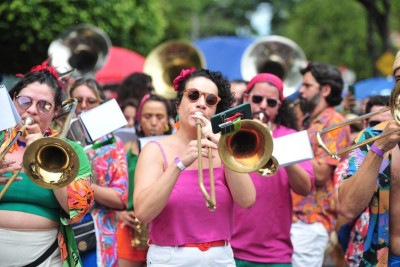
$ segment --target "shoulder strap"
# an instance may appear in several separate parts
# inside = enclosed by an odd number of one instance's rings
[[[149,141],[149,143],[153,143],[157,144],[161,151],[164,159],[164,169],[167,169],[168,168],[168,164],[167,160],[163,147],[161,145],[158,141],[156,141],[152,140],[154,141]]]

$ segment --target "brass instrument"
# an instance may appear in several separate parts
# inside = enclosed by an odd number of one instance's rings
[[[150,52],[145,61],[143,68],[143,72],[152,76],[153,83],[157,94],[168,99],[174,99],[176,96],[173,86],[173,81],[180,73],[182,69],[199,68],[205,68],[205,59],[201,52],[191,42],[180,40],[171,40],[160,45]]]
[[[55,189],[63,187],[67,185],[74,180],[78,173],[80,164],[78,156],[74,149],[67,141],[63,140],[67,134],[72,116],[75,112],[76,105],[78,103],[76,99],[69,99],[63,102],[61,110],[66,111],[53,119],[57,121],[61,117],[66,115],[67,117],[60,132],[55,135],[38,139],[31,143],[26,149],[23,158],[23,166],[27,175],[33,182],[42,187],[50,189]]]
[[[141,223],[136,217],[135,220],[135,226],[131,231],[131,246],[135,248],[138,248],[143,251],[147,248],[148,244],[149,232],[148,224]]]
[[[279,163],[277,159],[273,156],[271,154],[271,156],[265,165],[261,168],[256,171],[262,176],[267,177],[273,175],[278,171],[279,167]],[[270,133],[270,134],[272,138],[271,123],[269,120],[269,125],[266,127],[267,129]],[[259,113],[259,120],[262,121],[263,121],[264,113],[260,112],[262,113]]]
[[[50,59],[49,64],[55,67],[61,76],[69,75],[75,79],[82,77],[94,77],[95,73],[102,68],[108,58],[109,52],[111,48],[111,41],[108,35],[101,29],[97,27],[85,24],[79,24],[69,28],[61,33],[56,40],[52,41],[48,49],[48,54]]]
[[[211,211],[215,211],[217,209],[216,208],[215,186],[213,168],[212,150],[210,147],[208,152],[209,166],[210,189],[210,195],[207,191],[204,185],[203,174],[202,159],[201,152],[202,144],[201,146],[202,129],[202,125],[200,120],[196,120],[197,134],[198,156],[198,173],[199,183],[200,189],[206,201],[207,208]],[[194,114],[198,115],[203,116],[202,112],[197,112]]]
[[[219,155],[223,163],[230,169],[236,172],[245,173],[256,171],[265,166],[271,157],[273,149],[273,143],[271,133],[265,130],[265,126],[261,122],[245,119],[241,121],[240,129],[232,134],[222,134],[218,144],[218,149]]]
[[[261,37],[247,47],[243,54],[241,61],[241,70],[243,79],[249,81],[256,75],[259,73],[271,73],[276,75],[281,78],[284,84],[284,91],[283,93],[285,97],[292,95],[297,89],[302,80],[300,69],[305,66],[307,61],[304,53],[300,47],[296,43],[289,39],[281,36],[273,36]]]
[[[377,140],[388,136],[400,130],[395,129],[384,134],[378,135],[361,142],[352,145],[339,150],[340,151],[330,151],[328,147],[324,143],[322,139],[321,135],[331,131],[333,131],[356,122],[361,121],[370,117],[390,110],[391,114],[398,124],[400,124],[400,82],[397,82],[391,92],[389,103],[389,107],[381,109],[371,113],[365,114],[357,118],[346,121],[321,130],[317,132],[317,140],[320,147],[329,154],[332,158],[336,159],[340,159],[339,155],[343,154],[357,148],[373,142]]]
[[[23,122],[23,124],[21,128],[18,131],[16,135],[10,142],[8,145],[0,155],[0,161],[4,159],[4,158],[8,152],[18,139],[24,132],[27,125],[29,125],[33,124],[34,120],[30,117],[27,117]],[[19,171],[15,171],[9,179],[0,193],[0,201],[1,199],[12,183],[16,178],[20,172],[20,169]]]

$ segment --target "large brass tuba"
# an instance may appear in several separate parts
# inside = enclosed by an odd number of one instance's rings
[[[26,173],[33,182],[42,187],[50,189],[55,189],[63,187],[67,185],[74,180],[78,173],[80,164],[78,156],[75,150],[67,141],[63,140],[67,134],[69,126],[77,104],[77,99],[70,99],[63,102],[61,110],[64,112],[55,118],[56,121],[66,117],[60,131],[57,135],[41,138],[33,142],[27,147],[23,157],[23,166]]]
[[[241,70],[243,79],[249,81],[257,74],[266,72],[274,74],[281,78],[284,84],[284,96],[286,97],[294,93],[302,80],[300,69],[306,65],[306,58],[304,53],[300,47],[290,39],[280,36],[273,36],[261,37],[247,47],[243,54],[241,61]]]
[[[76,78],[87,76],[93,77],[98,70],[103,66],[107,59],[111,45],[111,41],[108,35],[101,29],[97,27],[85,24],[79,24],[69,28],[60,34],[56,40],[52,41],[48,49],[48,54],[50,59],[49,64],[55,67],[62,77],[65,73],[71,73],[71,77]]]
[[[197,68],[205,68],[205,59],[201,52],[194,45],[187,41],[179,40],[171,40],[160,45],[150,52],[145,61],[143,72],[146,73],[152,77],[154,86],[157,94],[171,100],[176,97],[176,93],[173,88],[173,81],[180,73],[182,69]]]

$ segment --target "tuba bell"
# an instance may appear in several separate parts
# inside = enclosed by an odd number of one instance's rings
[[[260,38],[248,46],[244,52],[241,61],[241,71],[243,79],[249,81],[256,75],[259,73],[265,73],[265,72],[274,74],[281,78],[284,84],[284,89],[283,93],[285,97],[292,95],[297,89],[302,79],[300,69],[305,66],[307,61],[304,53],[300,47],[290,39],[280,36],[275,36],[273,35]]]
[[[97,71],[101,69],[108,57],[111,46],[111,41],[108,35],[101,29],[97,27],[85,24],[80,24],[69,28],[60,34],[56,40],[52,41],[48,49],[49,64],[55,67],[62,77],[63,76],[68,74],[75,79],[82,77],[93,77]]]
[[[180,73],[182,69],[195,68],[205,68],[205,59],[201,52],[194,45],[187,41],[179,40],[171,40],[160,45],[150,52],[145,61],[143,71],[152,77],[154,86],[157,94],[171,100],[176,97],[176,93],[173,87],[173,81]]]
[[[63,187],[67,185],[74,180],[78,173],[80,164],[78,155],[72,146],[67,141],[63,140],[67,134],[71,119],[75,111],[77,103],[77,99],[69,99],[63,102],[61,110],[65,112],[53,118],[56,122],[66,117],[59,133],[55,135],[41,138],[33,142],[27,147],[23,157],[23,166],[26,173],[33,182],[42,187],[49,189],[55,189]]]

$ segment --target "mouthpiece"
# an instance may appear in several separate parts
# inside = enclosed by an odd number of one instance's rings
[[[23,122],[24,125],[30,125],[34,123],[34,122],[33,118],[32,118],[28,116],[28,118],[27,116]]]

